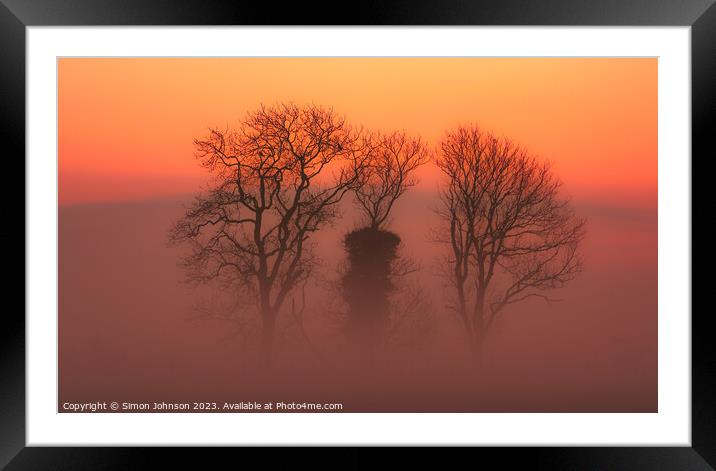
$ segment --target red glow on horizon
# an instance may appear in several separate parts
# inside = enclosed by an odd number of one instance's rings
[[[446,130],[459,124],[476,123],[492,132],[507,136],[554,165],[555,170],[575,198],[597,199],[616,194],[656,201],[657,165],[657,59],[572,59],[531,58],[523,59],[422,58],[144,59],[66,59],[59,60],[59,182],[60,204],[159,198],[196,192],[208,176],[193,157],[193,138],[205,136],[208,128],[230,126],[260,104],[282,101],[309,102],[332,107],[354,124],[380,130],[405,129],[436,146]],[[424,167],[422,189],[435,189],[437,175],[434,166]]]

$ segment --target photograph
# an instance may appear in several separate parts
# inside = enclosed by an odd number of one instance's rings
[[[658,413],[658,57],[427,57],[57,57],[58,413],[654,413]]]
[[[713,195],[703,183],[712,177],[716,71],[716,0],[596,2],[590,0],[417,2],[387,1],[344,12],[321,5],[182,0],[181,4],[140,0],[0,0],[0,132],[5,140],[4,230],[7,279],[0,359],[0,469],[106,470],[160,468],[178,457],[185,467],[206,467],[206,454],[242,463],[252,448],[464,448],[479,460],[497,461],[515,469],[586,470],[716,470],[716,354],[710,310],[701,306],[716,251],[703,248],[712,241]]]

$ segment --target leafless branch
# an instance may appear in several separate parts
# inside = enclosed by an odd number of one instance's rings
[[[396,201],[409,189],[417,184],[418,180],[415,176],[415,170],[429,160],[429,153],[426,145],[418,138],[411,138],[404,132],[395,132],[391,134],[366,136],[364,140],[366,149],[370,149],[361,184],[355,188],[355,197],[357,205],[366,218],[369,227],[378,228],[385,223]]]
[[[263,323],[264,349],[269,362],[276,317],[293,289],[307,278],[316,262],[309,242],[311,235],[336,217],[339,203],[345,194],[356,187],[362,179],[369,155],[365,139],[332,110],[311,105],[301,107],[291,104],[283,104],[250,112],[237,128],[228,130],[211,129],[207,137],[195,140],[196,157],[215,177],[216,185],[205,194],[200,195],[170,232],[170,242],[186,243],[192,250],[183,261],[189,279],[199,283],[219,279],[228,284],[248,288],[255,293]]]
[[[450,280],[455,289],[456,297],[454,308],[462,320],[468,337],[473,344],[478,345],[497,316],[505,306],[533,297],[551,300],[541,291],[559,288],[578,274],[583,266],[577,249],[585,233],[585,220],[576,217],[569,201],[559,196],[561,182],[555,177],[549,165],[539,161],[507,138],[498,138],[475,127],[462,127],[447,134],[441,145],[436,163],[445,178],[438,214],[444,222],[446,234],[439,238],[449,246]],[[508,280],[500,290],[493,282],[497,276]],[[489,290],[495,300],[487,304]]]

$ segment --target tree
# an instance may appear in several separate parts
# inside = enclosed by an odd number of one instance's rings
[[[173,243],[188,243],[192,250],[183,261],[190,280],[203,283],[218,279],[227,285],[253,296],[262,322],[261,350],[264,366],[271,367],[276,320],[287,298],[294,288],[307,278],[316,262],[310,239],[313,234],[336,217],[338,204],[344,195],[360,181],[366,158],[360,135],[331,110],[315,106],[301,107],[291,104],[263,107],[248,114],[236,129],[223,131],[212,129],[206,138],[195,140],[196,156],[204,167],[215,176],[215,185],[205,194],[199,195],[183,217],[177,221],[169,236]]]
[[[364,181],[355,188],[355,196],[358,207],[367,219],[368,227],[377,229],[385,223],[396,201],[410,188],[417,184],[418,180],[414,175],[415,170],[429,160],[429,154],[427,148],[419,138],[411,138],[403,132],[394,132],[391,134],[375,136],[367,142],[371,149],[364,176]]]
[[[368,157],[360,185],[354,187],[355,201],[365,220],[365,226],[349,233],[344,237],[344,246],[348,255],[348,268],[342,280],[343,295],[349,307],[347,329],[348,337],[357,353],[370,362],[376,350],[384,341],[389,323],[390,307],[389,295],[394,289],[392,281],[398,259],[398,250],[401,240],[397,234],[383,228],[397,200],[410,188],[419,182],[414,175],[416,169],[428,161],[428,150],[419,138],[411,138],[402,131],[389,134],[377,134],[367,137],[365,141]]]
[[[507,138],[498,138],[475,127],[461,127],[448,133],[440,145],[440,152],[436,162],[447,182],[441,192],[441,205],[438,212],[447,227],[441,240],[450,247],[448,260],[450,281],[455,290],[456,300],[452,306],[461,320],[473,354],[479,356],[486,334],[505,307],[531,297],[537,297],[551,301],[545,291],[561,287],[581,271],[582,263],[577,249],[585,233],[585,220],[576,217],[568,200],[559,198],[560,183],[547,163],[541,163]]]

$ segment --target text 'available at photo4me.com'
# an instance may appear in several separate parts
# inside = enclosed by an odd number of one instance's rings
[[[283,401],[258,402],[254,401],[226,402],[147,402],[137,402],[98,401],[80,403],[66,402],[61,405],[62,412],[90,413],[123,412],[250,412],[340,412],[344,410],[342,403],[318,403]]]

